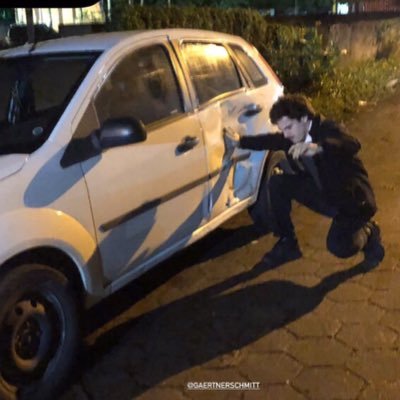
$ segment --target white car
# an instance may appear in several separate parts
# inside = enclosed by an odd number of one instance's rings
[[[229,218],[250,206],[260,226],[268,222],[265,218],[265,183],[271,167],[267,153],[237,149],[232,152],[224,142],[224,128],[233,127],[243,134],[252,135],[273,130],[268,116],[271,105],[284,92],[280,81],[255,48],[239,37],[208,31],[172,29],[166,30],[119,32],[64,38],[0,51],[0,266],[0,399],[51,399],[73,364],[79,340],[79,313],[106,297],[171,255],[201,238]]]

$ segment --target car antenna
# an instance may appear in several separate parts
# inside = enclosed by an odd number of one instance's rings
[[[28,53],[31,53],[35,50],[37,43],[36,41],[32,43],[32,45],[28,51]]]

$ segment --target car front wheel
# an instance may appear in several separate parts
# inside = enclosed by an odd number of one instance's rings
[[[79,332],[77,318],[77,309],[73,294],[64,275],[57,271],[46,266],[37,264],[28,264],[16,268],[8,272],[0,281],[0,398],[8,400],[22,399],[39,400],[58,398],[55,394],[69,373],[75,359],[79,340]]]

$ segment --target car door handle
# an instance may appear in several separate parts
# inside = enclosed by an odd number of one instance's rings
[[[199,138],[194,136],[185,136],[182,140],[180,144],[177,146],[176,150],[177,154],[186,152],[192,149],[197,145],[199,144]]]
[[[256,104],[252,103],[254,104],[250,104],[245,107],[245,111],[240,115],[246,117],[251,117],[260,113],[263,109],[263,108],[260,104]]]

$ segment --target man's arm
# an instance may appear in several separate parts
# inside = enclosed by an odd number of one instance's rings
[[[267,150],[283,150],[287,152],[291,146],[292,142],[284,137],[280,132],[275,134],[262,134],[254,136],[242,136],[239,141],[239,147],[241,148],[260,151]]]
[[[309,142],[301,142],[292,145],[289,150],[289,154],[296,160],[300,158],[302,156],[312,157],[322,152],[323,148],[319,145],[317,143]]]
[[[344,129],[340,128],[336,123],[328,122],[324,128],[322,139],[320,144],[322,147],[324,152],[333,154],[353,156],[360,150],[361,146],[358,140],[344,131]]]

